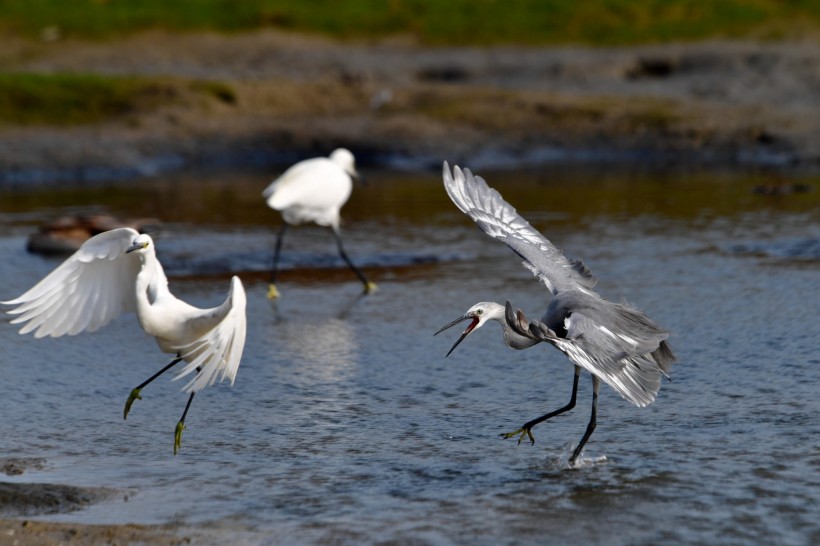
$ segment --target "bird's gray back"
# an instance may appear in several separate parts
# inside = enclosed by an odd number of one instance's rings
[[[629,400],[639,406],[647,405],[653,401],[660,387],[661,376],[667,375],[675,358],[666,341],[669,332],[657,325],[641,311],[628,305],[610,302],[595,294],[589,294],[579,291],[565,291],[553,298],[541,323],[553,331],[557,338],[545,339],[564,352],[572,361],[598,376]]]
[[[619,304],[608,301],[595,294],[590,294],[579,291],[565,291],[552,298],[542,321],[557,332],[564,327],[565,319],[575,313],[580,313],[593,318],[595,327],[613,332],[619,332],[637,343],[637,349],[650,351],[655,349],[660,340],[668,338],[669,332],[656,324],[642,312],[626,304]]]
[[[560,250],[536,230],[495,190],[489,187],[481,177],[473,175],[469,169],[461,169],[455,165],[452,175],[446,161],[443,170],[444,186],[451,199],[457,207],[475,221],[482,230],[490,236],[505,243],[524,260],[524,265],[531,271],[555,294],[565,290],[574,290],[591,291],[597,281],[586,266],[579,260],[568,260]]]

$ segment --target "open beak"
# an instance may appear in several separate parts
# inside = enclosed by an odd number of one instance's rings
[[[464,331],[445,356],[445,358],[451,354],[455,349],[475,328],[479,321],[478,317],[466,315],[464,315],[442,327],[434,335],[434,336],[461,322],[468,320],[473,320]]]

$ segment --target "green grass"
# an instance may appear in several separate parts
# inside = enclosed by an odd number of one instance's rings
[[[231,104],[237,101],[230,85],[216,82],[200,81],[179,81],[168,79],[140,77],[128,77],[62,73],[58,74],[0,73],[0,125],[59,125],[63,126],[96,123],[154,109],[181,99],[181,95],[192,93],[211,97]]]
[[[92,75],[60,74],[56,75],[22,74],[0,74],[0,123],[25,124],[56,123],[66,125],[96,122],[134,110],[141,95],[149,91],[147,84],[128,78],[114,78]]]
[[[582,43],[596,45],[609,45],[725,37],[778,37],[795,32],[816,32],[820,27],[820,2],[813,0],[550,0],[167,0],[0,0],[0,28],[36,37],[45,27],[57,27],[63,35],[96,38],[105,38],[146,29],[237,31],[265,27],[324,34],[344,38],[381,37],[396,34],[413,34],[429,44],[487,44],[510,43],[537,44]]]

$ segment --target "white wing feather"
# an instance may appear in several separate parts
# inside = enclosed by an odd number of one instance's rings
[[[86,241],[74,254],[33,287],[18,298],[0,303],[15,306],[7,313],[18,316],[12,320],[11,324],[23,324],[19,334],[34,332],[34,337],[73,335],[86,331],[92,332],[104,326],[122,313],[134,311],[136,307],[134,285],[140,266],[140,258],[136,255],[127,255],[126,251],[139,232],[129,228],[121,228],[99,234]]]
[[[227,300],[217,309],[217,313],[224,313],[224,317],[214,328],[192,343],[176,348],[180,354],[188,363],[174,379],[177,380],[194,372],[199,368],[198,373],[182,388],[187,392],[196,392],[212,384],[218,379],[223,380],[228,379],[233,384],[242,355],[246,336],[246,295],[242,284],[238,277],[234,276],[231,283],[231,287]]]

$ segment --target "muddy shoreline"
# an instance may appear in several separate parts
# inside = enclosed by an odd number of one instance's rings
[[[46,460],[38,458],[0,458],[0,546],[12,545],[49,546],[68,543],[83,546],[119,544],[148,544],[166,546],[192,543],[199,544],[214,544],[237,543],[233,540],[243,538],[246,542],[255,536],[255,532],[238,529],[213,529],[193,528],[177,524],[155,525],[118,524],[104,525],[70,523],[48,520],[54,516],[70,513],[96,503],[102,503],[116,499],[126,500],[130,492],[100,487],[83,487],[60,484],[22,481],[18,482],[15,478],[30,472],[47,471],[48,464]]]
[[[355,151],[361,163],[404,168],[425,168],[438,165],[443,158],[484,168],[551,163],[596,163],[623,165],[804,168],[820,167],[820,146],[814,136],[820,133],[820,50],[813,41],[780,43],[720,42],[600,49],[577,47],[529,48],[430,48],[402,38],[372,42],[339,42],[266,30],[234,35],[202,33],[177,35],[154,31],[104,43],[75,41],[44,43],[13,39],[0,57],[4,70],[46,73],[89,73],[157,78],[167,98],[151,108],[130,112],[100,124],[68,127],[0,125],[0,181],[5,184],[130,179],[179,169],[276,165],[343,145]],[[211,95],[191,91],[190,82],[217,82],[225,91]]]

